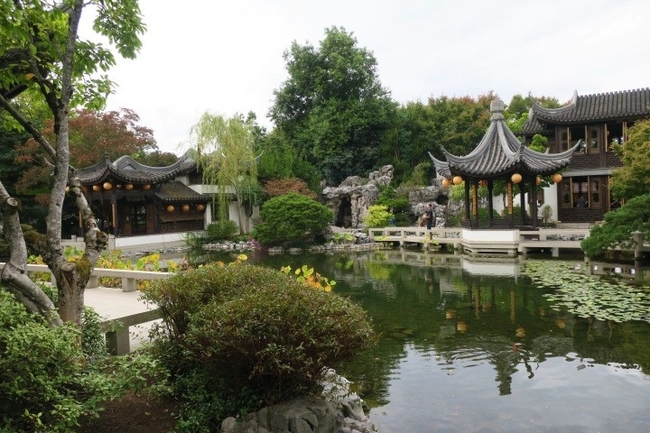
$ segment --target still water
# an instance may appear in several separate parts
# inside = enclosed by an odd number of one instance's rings
[[[360,304],[368,311],[381,338],[377,346],[351,363],[335,367],[337,371],[355,383],[356,390],[370,407],[370,418],[382,433],[427,432],[572,432],[650,432],[650,376],[643,372],[650,372],[650,324],[643,322],[617,323],[581,318],[553,306],[543,295],[553,290],[536,287],[529,278],[521,275],[519,264],[506,261],[487,262],[471,261],[460,257],[394,250],[333,255],[305,254],[297,256],[250,255],[248,261],[272,267],[310,265],[322,274],[337,281],[335,292]]]

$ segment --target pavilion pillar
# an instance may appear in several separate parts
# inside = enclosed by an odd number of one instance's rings
[[[475,222],[476,226],[474,227],[479,228],[479,224],[478,201],[478,180],[473,180],[471,185],[472,191],[472,212]]]
[[[533,176],[531,179],[531,183],[530,204],[531,211],[532,227],[537,229],[537,217],[538,213],[537,202],[537,176]]]
[[[115,194],[112,194],[111,199],[111,216],[113,228],[113,233],[116,238],[118,235],[117,211],[117,210]]]
[[[514,227],[513,203],[514,198],[513,195],[513,183],[509,181],[507,184],[507,186],[508,216],[510,228]]]
[[[520,195],[520,199],[521,221],[521,226],[525,226],[526,224],[526,199],[525,195],[526,191],[526,183],[525,179],[519,184]]]
[[[493,182],[492,180],[488,180],[487,184],[488,192],[488,212],[489,218],[488,220],[489,228],[493,228],[494,224],[493,213]]]
[[[465,218],[468,223],[470,223],[470,228],[471,226],[470,211],[470,191],[469,180],[464,181],[465,193]]]

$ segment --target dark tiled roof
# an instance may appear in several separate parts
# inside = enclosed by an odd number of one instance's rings
[[[172,165],[164,167],[152,167],[141,164],[129,156],[123,156],[112,162],[107,158],[100,162],[92,166],[76,171],[82,185],[89,185],[101,182],[110,177],[125,183],[144,184],[159,184],[175,178],[176,176],[188,173],[196,168],[196,163],[188,152],[181,157]]]
[[[209,198],[193,190],[181,182],[173,180],[162,184],[156,189],[155,196],[163,202],[182,202],[205,203],[209,201]]]
[[[446,161],[441,161],[430,155],[438,173],[442,176],[448,178],[458,175],[484,179],[506,177],[517,172],[523,175],[550,175],[565,167],[570,163],[574,148],[559,154],[542,153],[531,149],[522,144],[505,123],[502,113],[504,106],[502,101],[494,100],[491,105],[492,117],[490,126],[478,145],[467,156],[455,156],[444,150]]]
[[[521,133],[528,135],[542,132],[547,129],[549,124],[564,124],[589,123],[620,119],[636,118],[650,116],[650,88],[580,96],[575,92],[570,102],[563,107],[555,109],[544,108],[534,103],[529,113],[529,118],[523,126]]]

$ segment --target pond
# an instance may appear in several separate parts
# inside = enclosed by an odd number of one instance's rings
[[[354,382],[355,388],[370,407],[370,418],[382,433],[427,432],[629,432],[650,431],[650,365],[650,295],[642,289],[629,290],[622,286],[583,302],[606,311],[611,308],[625,311],[609,315],[580,310],[572,297],[575,289],[561,291],[542,282],[547,277],[572,277],[573,267],[578,282],[581,263],[551,262],[531,279],[514,260],[473,261],[457,256],[426,254],[417,251],[393,250],[334,255],[312,254],[274,256],[251,254],[248,261],[272,267],[310,265],[323,275],[336,280],[335,292],[360,304],[368,311],[381,337],[377,346],[348,364],[336,366],[337,372]],[[636,316],[622,314],[629,309],[637,311]],[[579,287],[589,287],[589,283],[578,283]]]

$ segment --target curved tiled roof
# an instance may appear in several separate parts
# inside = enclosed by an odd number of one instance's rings
[[[195,202],[206,203],[211,199],[195,191],[179,181],[170,181],[162,184],[156,189],[155,196],[163,202],[178,202],[180,201],[197,203]]]
[[[165,167],[152,167],[139,163],[129,156],[123,156],[112,162],[107,157],[102,161],[89,167],[78,170],[76,174],[79,178],[82,185],[91,185],[102,181],[110,177],[125,183],[144,184],[156,184],[165,182],[173,179],[177,176],[190,172],[196,168],[196,163],[189,153],[191,152],[187,152],[173,164]]]
[[[529,112],[529,117],[522,127],[521,133],[528,135],[543,132],[548,124],[567,124],[599,122],[624,118],[633,118],[650,115],[650,88],[640,89],[580,96],[575,91],[571,101],[566,105],[560,108],[552,109],[544,108],[534,103]]]
[[[531,149],[522,144],[505,123],[502,112],[504,108],[503,101],[496,100],[491,103],[492,118],[490,126],[478,145],[467,156],[459,156],[453,155],[443,149],[447,161],[439,160],[429,153],[438,173],[442,176],[448,178],[458,175],[484,179],[491,178],[507,177],[516,172],[525,175],[550,175],[567,166],[570,162],[575,148],[556,154],[543,153]]]

